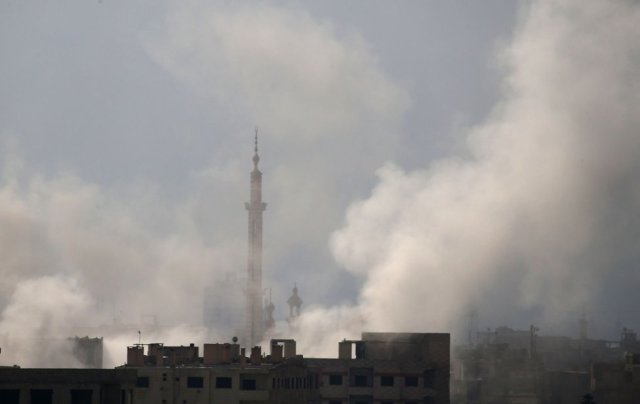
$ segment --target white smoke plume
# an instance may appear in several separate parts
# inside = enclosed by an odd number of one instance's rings
[[[469,130],[464,154],[431,163],[428,169],[407,172],[391,163],[378,170],[379,182],[367,199],[351,204],[344,227],[333,234],[330,245],[336,259],[350,271],[365,278],[358,305],[367,329],[438,331],[459,330],[470,310],[477,309],[484,324],[528,326],[529,322],[544,323],[548,329],[564,322],[563,332],[571,331],[581,311],[613,317],[621,312],[637,313],[637,303],[631,291],[637,286],[638,230],[640,226],[640,80],[640,5],[634,1],[541,0],[525,8],[512,42],[503,53],[506,71],[503,99],[483,123]],[[614,306],[611,295],[627,295]],[[626,321],[638,321],[634,315]]]
[[[338,263],[363,282],[356,304],[311,305],[319,291],[337,288],[335,273],[308,270],[306,283],[317,288],[302,297],[310,305],[294,325],[302,354],[335,356],[337,340],[357,337],[360,331],[447,331],[457,328],[470,309],[476,308],[487,325],[561,322],[583,310],[601,314],[638,312],[632,293],[637,283],[640,189],[639,126],[640,6],[632,1],[539,0],[525,6],[513,39],[501,56],[506,74],[502,100],[484,122],[469,130],[464,152],[410,173],[392,162],[401,131],[403,115],[410,106],[408,92],[393,83],[379,66],[374,54],[359,35],[338,35],[331,25],[305,12],[274,7],[266,3],[251,8],[240,4],[209,8],[195,1],[172,10],[167,24],[144,33],[145,50],[162,69],[207,99],[231,121],[256,122],[271,135],[272,158],[261,161],[269,176],[264,185],[269,204],[265,240],[274,240],[265,248],[265,264],[272,282],[292,283],[296,268],[277,268],[289,250],[309,248],[338,227],[346,204],[369,187],[372,173],[378,167],[378,182],[368,198],[351,204],[343,227],[331,235],[330,249]],[[4,341],[0,364],[38,365],[37,352],[5,350],[32,338],[68,336],[74,329],[99,330],[101,325],[119,325],[121,332],[105,336],[107,367],[123,363],[126,345],[137,342],[138,324],[154,319],[142,332],[143,342],[200,343],[207,337],[200,328],[203,288],[213,274],[239,270],[245,259],[244,219],[241,204],[246,198],[247,165],[223,156],[248,152],[228,145],[240,135],[246,138],[245,125],[231,134],[214,134],[221,139],[210,168],[195,167],[185,183],[187,197],[166,198],[160,185],[137,178],[127,183],[100,185],[63,170],[43,175],[19,166],[6,168],[0,190],[0,304],[0,332]],[[151,135],[138,139],[145,147],[157,141]],[[240,222],[231,219],[230,207],[238,207]],[[138,117],[133,106],[135,122],[155,119],[151,116]],[[44,122],[60,122],[53,112]],[[47,364],[59,365],[63,359],[53,358]],[[101,127],[91,119],[88,128]]]
[[[138,329],[143,341],[172,344],[201,343],[209,336],[201,330],[204,287],[221,275],[242,272],[246,261],[245,214],[242,205],[248,194],[248,172],[251,168],[251,131],[243,131],[254,122],[265,128],[273,154],[265,153],[261,165],[269,177],[264,189],[269,204],[264,267],[280,269],[280,274],[270,270],[275,300],[284,301],[296,278],[274,281],[297,271],[279,264],[290,250],[301,245],[325,245],[326,235],[337,226],[348,202],[373,179],[373,172],[394,148],[397,138],[386,135],[397,131],[409,101],[405,91],[388,79],[377,64],[376,58],[359,35],[338,35],[329,23],[318,21],[304,11],[263,4],[250,7],[236,4],[213,5],[195,1],[168,8],[167,20],[140,35],[145,49],[138,49],[156,69],[164,69],[162,79],[175,82],[225,110],[221,114],[250,123],[229,134],[213,134],[220,140],[209,167],[191,167],[188,178],[181,181],[188,194],[167,197],[162,184],[136,177],[109,184],[90,181],[73,167],[44,174],[34,170],[29,162],[16,162],[20,143],[4,154],[12,167],[5,167],[0,188],[0,272],[4,278],[0,285],[0,332],[6,339],[0,363],[36,366],[64,366],[61,360],[52,361],[16,341],[48,340],[74,335],[105,336],[105,367],[123,363],[127,345],[138,342]],[[126,101],[107,103],[104,139],[117,138],[117,127]],[[143,126],[125,127],[130,139],[143,139],[145,150],[161,142]],[[318,286],[317,295],[328,289],[335,276],[320,271],[312,271],[309,282]],[[136,122],[157,120],[159,116],[142,116],[149,106],[132,105]],[[97,11],[102,19],[121,7],[109,4]],[[85,65],[73,64],[72,69],[60,69],[59,78]],[[82,13],[73,20],[81,29],[87,26]],[[67,50],[75,58],[93,54],[94,44],[86,54]],[[83,114],[75,112],[67,119],[83,123]],[[351,166],[352,177],[341,176],[341,167]],[[23,290],[40,295],[36,305]],[[174,137],[189,136],[182,127]],[[55,57],[55,61],[64,67],[66,59]],[[89,120],[92,127],[102,116]],[[212,335],[227,334],[214,329]],[[102,94],[109,99],[111,88]],[[90,97],[81,107],[89,107]]]
[[[69,353],[70,347],[44,348],[75,335],[82,329],[89,337],[102,336],[106,326],[118,325],[122,333],[116,337],[130,344],[137,342],[137,331],[146,316],[155,315],[157,324],[147,324],[149,329],[159,335],[144,335],[178,343],[171,335],[180,332],[165,325],[200,324],[202,305],[202,285],[196,281],[210,271],[214,263],[224,268],[224,261],[216,258],[233,254],[226,246],[215,249],[206,246],[191,224],[189,202],[175,206],[161,205],[160,199],[149,190],[142,196],[139,191],[126,192],[120,189],[119,199],[114,197],[118,192],[82,182],[75,176],[62,174],[51,180],[37,175],[23,175],[5,169],[6,177],[0,189],[0,225],[3,229],[2,255],[4,259],[0,270],[3,276],[3,310],[0,316],[0,333],[3,337],[2,363],[26,366],[74,366],[78,364]],[[126,343],[106,355],[105,365],[122,364]],[[190,336],[201,342],[200,330]],[[163,325],[165,333],[157,333],[158,327]],[[104,343],[108,348],[112,346],[108,340]]]

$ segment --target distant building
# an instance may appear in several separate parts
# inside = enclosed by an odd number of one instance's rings
[[[90,337],[52,338],[45,337],[27,338],[17,338],[6,335],[1,339],[2,353],[4,363],[12,363],[31,366],[35,367],[42,366],[73,368],[103,368],[103,337]]]
[[[299,316],[300,316],[302,306],[303,302],[298,293],[298,289],[296,284],[292,290],[292,294],[287,301],[290,311],[288,319],[291,320]]]
[[[452,402],[456,404],[486,404],[499,402],[506,404],[562,404],[579,403],[585,395],[590,394],[597,403],[635,404],[640,402],[640,361],[635,353],[640,353],[640,346],[633,331],[625,328],[620,341],[588,340],[583,322],[580,322],[580,337],[576,339],[562,336],[540,336],[533,325],[529,330],[514,330],[505,326],[479,333],[478,343],[472,346],[459,346],[454,349],[452,391]]]
[[[635,404],[640,402],[640,354],[627,354],[625,363],[595,363],[592,365],[591,378],[591,386],[596,404],[597,403]]]
[[[259,347],[254,347],[249,354],[236,343],[218,344],[205,344],[201,358],[196,347],[191,346],[173,347],[150,345],[146,353],[141,345],[129,347],[126,368],[136,370],[138,375],[133,394],[134,403],[158,403],[173,404],[196,403],[274,403],[357,404],[416,403],[449,404],[449,334],[379,333],[363,333],[361,341],[340,341],[338,358],[305,358],[297,353],[295,340],[288,339],[272,340],[269,355],[262,355]]]
[[[84,337],[76,337],[69,339],[72,343],[72,352],[74,356],[80,363],[83,367],[90,368],[95,368],[99,369],[103,367],[103,338],[91,338],[86,336]]]
[[[229,338],[233,336],[242,336],[245,331],[245,302],[244,283],[239,277],[233,274],[228,274],[223,278],[219,278],[215,280],[213,284],[205,289],[204,294],[203,321],[204,326],[213,332],[212,337],[217,338]],[[219,330],[224,330],[231,335],[220,335]],[[218,331],[217,335],[214,331]]]

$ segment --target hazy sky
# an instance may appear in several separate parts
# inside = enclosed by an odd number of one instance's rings
[[[5,308],[2,326],[10,328],[24,312],[42,320],[64,310],[60,324],[105,321],[114,316],[131,323],[152,312],[166,324],[197,324],[201,318],[202,287],[228,271],[244,271],[246,256],[246,211],[254,126],[259,128],[265,202],[265,281],[273,290],[277,317],[284,318],[286,300],[295,281],[310,315],[304,321],[319,323],[347,318],[355,328],[442,331],[461,323],[474,306],[483,325],[545,323],[547,331],[570,332],[581,313],[594,317],[594,331],[613,334],[613,317],[633,327],[638,304],[615,290],[635,288],[639,217],[637,117],[640,13],[634,1],[457,1],[272,1],[254,2],[80,1],[60,2],[1,0],[0,7],[0,137],[2,177],[0,192],[0,303]],[[418,319],[408,314],[423,306],[441,308]],[[41,305],[26,297],[49,290]],[[55,304],[56,296],[77,296],[66,303]]]

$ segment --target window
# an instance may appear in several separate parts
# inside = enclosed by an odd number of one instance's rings
[[[200,377],[191,376],[187,377],[187,387],[190,388],[202,388],[203,386],[203,377]]]
[[[70,390],[71,400],[71,404],[92,404],[92,390],[82,389],[83,390],[77,389]]]
[[[221,389],[228,389],[232,388],[232,378],[230,377],[216,377],[216,388]]]
[[[52,404],[52,398],[53,390],[49,389],[31,389],[30,392],[31,399],[30,404]]]
[[[430,370],[425,371],[424,376],[424,385],[425,387],[430,388],[434,387],[436,378],[436,371],[432,369]]]
[[[350,371],[350,386],[355,387],[373,387],[373,368],[351,368]]]
[[[355,375],[354,378],[354,386],[359,387],[367,387],[367,376],[365,375]]]
[[[406,376],[405,379],[405,386],[412,387],[417,387],[418,385],[418,377],[416,376]]]
[[[142,388],[148,388],[149,386],[149,377],[147,376],[140,376],[142,377],[137,377],[135,385],[135,387]]]
[[[7,404],[19,404],[20,400],[20,390],[18,389],[0,389],[0,403]]]
[[[330,375],[329,376],[329,385],[341,385],[343,384],[342,375],[336,374],[332,374]]]
[[[394,377],[392,376],[380,376],[380,385],[383,386],[387,387],[394,386]]]
[[[372,396],[350,396],[349,404],[373,404],[373,400]]]
[[[257,387],[255,379],[243,379],[241,382],[241,389],[244,390],[256,390]]]

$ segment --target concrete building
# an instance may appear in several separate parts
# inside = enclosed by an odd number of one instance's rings
[[[136,374],[135,369],[34,369],[24,369],[12,367],[1,367],[0,372],[0,403],[9,404],[132,404]]]
[[[640,354],[627,354],[625,363],[593,363],[591,371],[591,389],[596,403],[636,404],[640,403]]]
[[[244,292],[244,279],[235,274],[227,274],[214,280],[212,284],[204,289],[203,320],[203,325],[210,330],[211,337],[216,339],[225,337],[229,338],[233,336],[243,336],[245,333],[246,323],[245,319],[246,305],[246,298]],[[230,335],[221,335],[217,330],[224,330]]]
[[[35,337],[27,338],[5,334],[0,337],[0,345],[2,349],[4,363],[25,365],[21,360],[28,358],[28,366],[34,367],[44,366],[66,368],[103,368],[103,337],[75,337],[65,338]]]
[[[196,347],[190,346],[183,347],[149,346],[146,353],[141,345],[129,347],[126,368],[137,370],[136,386],[133,391],[134,403],[184,404],[189,403],[279,403],[349,404],[426,403],[440,404],[449,403],[449,334],[367,333],[363,333],[361,340],[339,342],[337,358],[306,358],[297,353],[295,340],[288,339],[272,340],[269,355],[263,355],[259,347],[254,347],[249,354],[236,343],[218,344],[204,344],[202,357],[198,357]],[[173,356],[167,355],[168,351],[177,353]]]
[[[576,339],[562,336],[540,336],[533,325],[529,330],[515,330],[505,327],[500,327],[493,331],[479,333],[478,345],[456,347],[453,361],[452,402],[462,404],[514,403],[523,404],[561,404],[578,403],[587,394],[591,394],[597,403],[640,403],[640,389],[633,380],[640,380],[634,374],[640,366],[636,364],[640,348],[636,335],[632,330],[624,329],[620,341],[594,340],[587,338],[584,322],[580,321],[580,337]]]
[[[83,367],[99,369],[103,367],[103,337],[95,338],[86,337],[75,337],[70,339],[73,345],[72,349],[75,358],[81,363]]]

